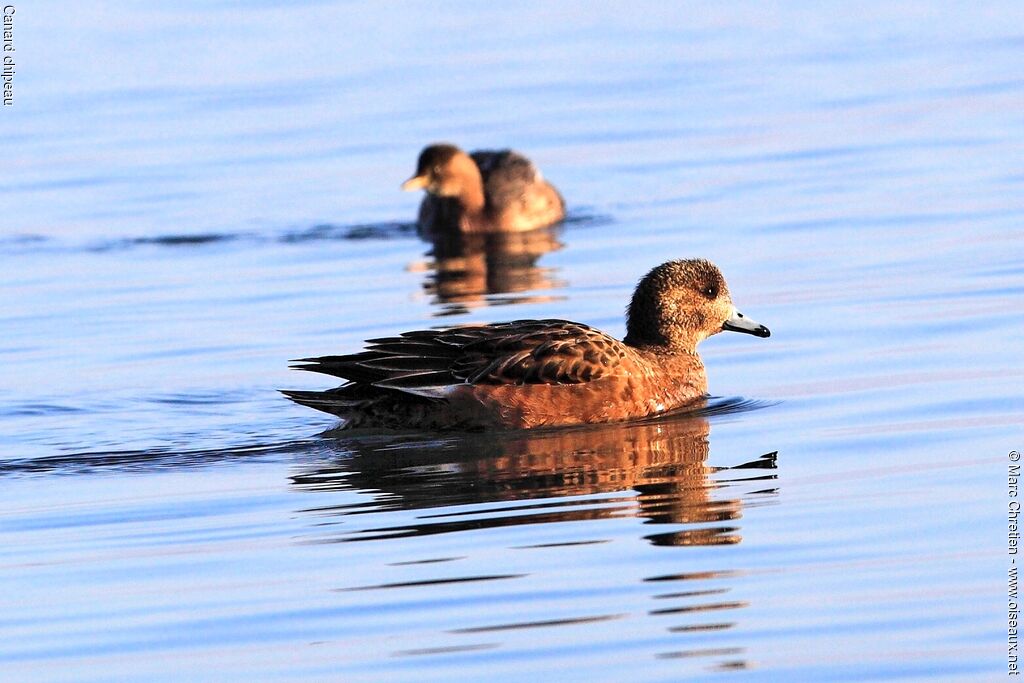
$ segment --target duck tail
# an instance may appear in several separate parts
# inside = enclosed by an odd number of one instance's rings
[[[335,390],[322,391],[278,390],[285,396],[297,404],[338,416],[344,417],[357,408],[366,399],[349,398],[338,394]]]

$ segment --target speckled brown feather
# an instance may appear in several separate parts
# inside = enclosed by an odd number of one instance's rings
[[[490,325],[409,332],[397,337],[369,340],[366,351],[357,354],[301,359],[295,368],[327,374],[384,388],[415,389],[420,395],[441,398],[445,390],[457,384],[510,385],[537,384],[575,384],[595,380],[610,374],[631,350],[621,342],[585,325],[561,320],[522,320]]]

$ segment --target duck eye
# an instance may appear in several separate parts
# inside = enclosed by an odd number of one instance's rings
[[[438,164],[438,166],[434,166],[432,170],[433,174],[437,176],[441,175],[441,168]]]
[[[703,294],[709,298],[713,298],[717,297],[718,292],[716,287],[709,285],[704,288]]]

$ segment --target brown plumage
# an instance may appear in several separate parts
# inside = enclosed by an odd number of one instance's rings
[[[549,226],[564,218],[564,201],[555,188],[543,179],[539,171],[529,159],[512,150],[465,152],[451,144],[434,144],[424,149],[419,156],[415,174],[401,185],[404,190],[424,189],[427,194],[420,207],[419,227],[425,234],[507,232],[524,231]]]
[[[737,312],[718,268],[706,260],[670,261],[652,270],[639,283],[627,312],[627,335],[622,342],[584,324],[560,320],[522,320],[495,324],[409,332],[399,336],[370,340],[362,353],[303,359],[294,367],[348,379],[348,384],[326,392],[284,391],[295,402],[346,418],[345,426],[436,429],[515,428],[620,421],[673,410],[702,399],[707,391],[704,369],[695,347],[700,341],[724,329],[768,337],[770,331]]]

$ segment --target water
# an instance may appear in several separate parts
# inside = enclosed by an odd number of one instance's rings
[[[0,235],[0,430],[1,662],[5,680],[548,680],[719,680],[993,679],[1006,671],[1006,462],[1024,423],[1021,351],[1024,81],[1020,76],[1024,15],[1018,5],[818,4],[815,8],[566,4],[505,7],[401,5],[191,3],[166,9],[123,1],[107,8],[18,6],[16,106],[2,111],[5,167]],[[637,277],[668,257],[706,256],[721,265],[739,308],[773,330],[770,340],[722,334],[701,345],[719,411],[707,416],[534,434],[362,436],[327,432],[333,419],[288,403],[276,388],[325,389],[325,378],[286,371],[288,358],[355,350],[363,339],[426,326],[528,317],[566,317],[622,334],[622,312]],[[538,237],[465,245],[423,244],[411,228],[419,198],[397,192],[424,143],[448,138],[468,148],[510,145],[529,153],[569,200],[570,221]]]

